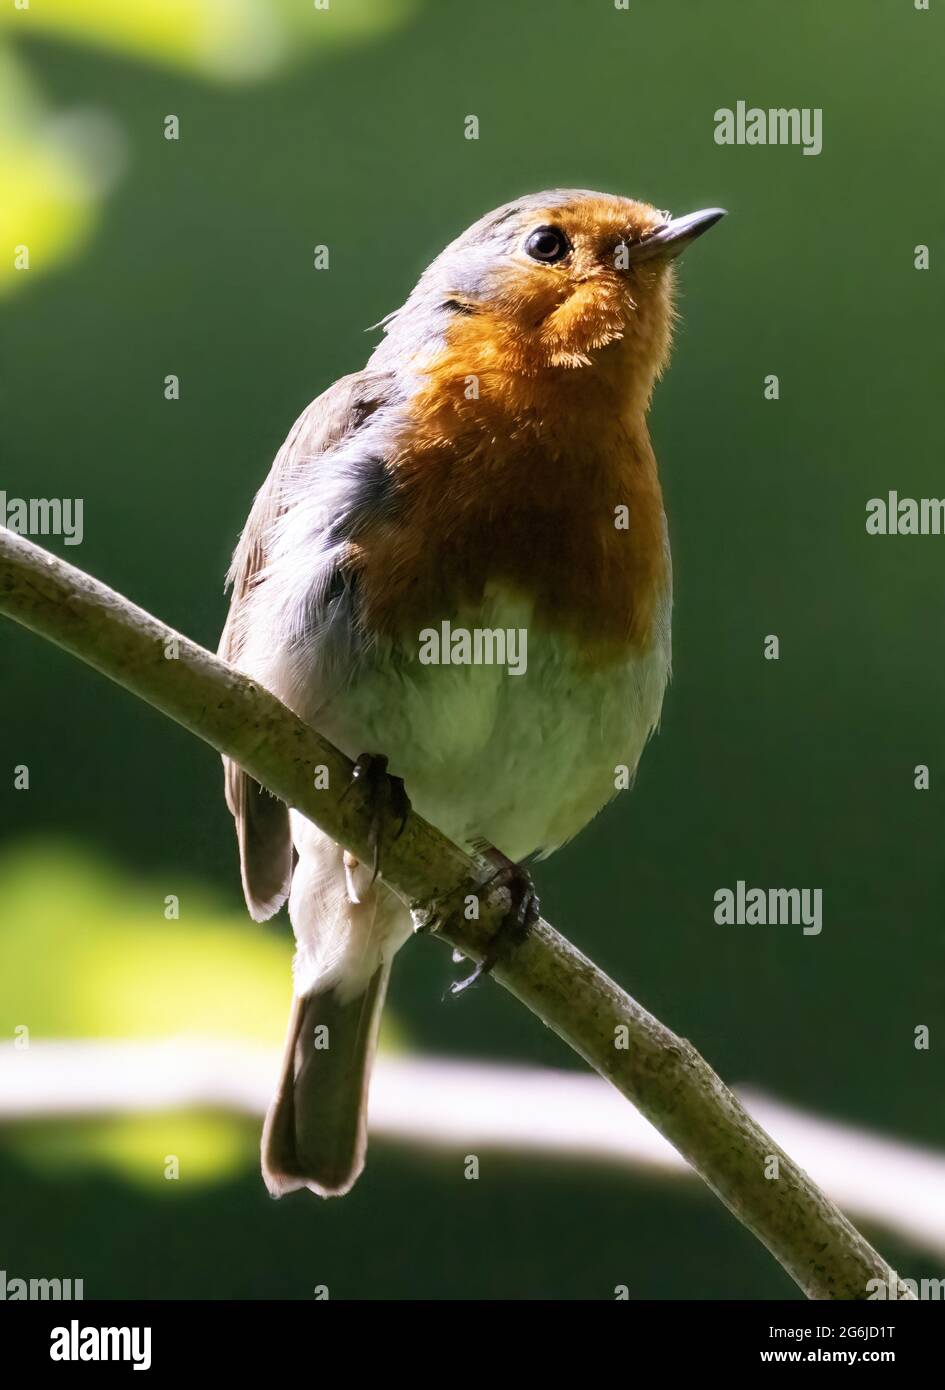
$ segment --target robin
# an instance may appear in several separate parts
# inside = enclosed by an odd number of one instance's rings
[[[291,430],[252,508],[229,571],[234,593],[220,651],[349,755],[389,811],[391,800],[406,814],[405,785],[416,809],[462,847],[493,854],[510,890],[509,921],[526,928],[538,905],[521,861],[546,856],[575,835],[615,794],[621,768],[631,775],[659,718],[670,667],[671,563],[661,491],[646,421],[653,386],[668,361],[673,317],[673,261],[724,214],[717,208],[674,219],[646,203],[586,191],[556,190],[523,197],[483,216],[433,260],[402,307],[382,321],[384,336],[363,370],[340,379],[305,409]],[[304,1187],[324,1197],[348,1192],[364,1166],[369,1075],[393,956],[412,933],[408,909],[376,874],[227,761],[226,798],[236,822],[246,903],[256,921],[272,917],[287,900],[296,940],[293,1001],[281,1078],[263,1130],[262,1173],[273,1196]],[[505,634],[514,635],[515,659],[502,661]]]

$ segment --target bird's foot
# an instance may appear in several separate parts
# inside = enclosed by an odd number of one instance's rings
[[[451,986],[450,993],[456,997],[493,970],[506,943],[521,942],[540,917],[540,903],[531,877],[522,866],[507,859],[498,851],[492,850],[489,855],[500,863],[495,873],[485,881],[479,891],[480,897],[496,888],[504,888],[509,895],[510,905],[490,940],[484,956],[469,975]]]
[[[382,754],[363,753],[355,760],[349,785],[342,794],[342,801],[356,784],[363,787],[370,804],[371,818],[370,841],[372,853],[372,867],[371,886],[376,881],[380,867],[385,824],[391,820],[398,823],[393,839],[397,839],[402,834],[411,810],[411,804],[402,779],[388,773],[388,758]]]

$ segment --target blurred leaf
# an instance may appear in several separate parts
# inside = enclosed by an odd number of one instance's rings
[[[416,0],[335,0],[325,9],[317,9],[312,0],[133,0],[35,0],[28,10],[14,10],[11,4],[0,10],[0,22],[19,35],[40,34],[102,47],[136,59],[185,69],[211,79],[227,81],[254,80],[268,75],[297,54],[300,45],[320,52],[389,31],[417,8]]]
[[[20,12],[7,5],[0,12],[0,21],[18,35],[39,34],[103,47],[134,57],[191,69],[204,75],[229,79],[254,77],[271,70],[284,52],[284,32],[269,0],[137,0],[130,4],[125,0],[43,0]]]
[[[79,251],[94,223],[102,188],[113,175],[119,151],[117,133],[106,117],[92,113],[78,113],[65,117],[51,117],[27,74],[7,49],[0,48],[0,186],[3,190],[0,213],[0,295],[25,286],[36,273],[41,273]],[[28,247],[29,269],[16,269],[14,247]]]
[[[9,4],[0,10],[0,26],[16,37],[40,34],[107,48],[123,55],[192,71],[206,78],[228,81],[258,79],[273,72],[291,58],[330,51],[389,31],[417,9],[417,0],[346,0],[324,10],[293,0],[138,0],[130,5],[123,0],[45,0],[22,10]],[[0,187],[5,191],[0,208],[0,295],[26,286],[34,277],[80,250],[93,224],[102,188],[114,175],[119,134],[107,115],[50,117],[26,73],[8,49],[0,48]],[[24,256],[20,248],[27,248],[29,267],[15,263]]]
[[[9,1038],[16,1024],[26,1024],[33,1036],[137,1038],[183,1034],[216,1037],[236,1036],[267,1043],[282,1041],[290,991],[291,933],[286,922],[280,930],[260,929],[246,918],[223,912],[198,884],[135,884],[100,861],[69,847],[37,844],[0,856],[2,915],[0,919],[0,1033]],[[165,920],[165,897],[173,892],[180,900],[180,920]]]
[[[215,1112],[176,1112],[62,1120],[23,1124],[7,1130],[4,1139],[19,1159],[49,1178],[100,1168],[110,1169],[142,1185],[159,1188],[171,1195],[184,1184],[219,1181],[257,1162],[259,1140],[258,1123],[239,1116]],[[165,1162],[171,1154],[179,1161],[179,1180],[169,1180],[165,1175]]]
[[[272,928],[257,926],[241,913],[221,910],[211,894],[194,882],[134,882],[98,858],[73,847],[42,842],[10,850],[0,855],[0,1037],[11,1039],[17,1026],[27,1025],[31,1038],[125,1038],[188,1036],[250,1039],[277,1048],[283,1039],[291,989],[292,933],[284,917]],[[219,1178],[256,1158],[259,1126],[238,1115],[189,1111],[17,1124],[6,1129],[4,1140],[24,1160],[44,1168],[106,1165],[135,1179],[164,1186],[165,1155],[179,1156],[182,1180]],[[172,893],[180,900],[180,919],[165,919],[165,898]],[[386,1047],[397,1038],[388,1018],[383,1032]]]

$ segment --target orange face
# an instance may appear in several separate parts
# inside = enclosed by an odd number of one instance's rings
[[[575,369],[600,367],[630,407],[643,407],[669,353],[672,318],[672,259],[723,214],[717,209],[674,220],[651,205],[624,198],[576,190],[532,195],[488,214],[445,249],[424,274],[412,296],[389,327],[401,360],[416,348],[424,358],[434,345],[441,369],[450,357],[470,373],[524,377],[570,374],[585,378],[596,375]]]
[[[499,329],[517,344],[526,371],[550,367],[574,368],[593,364],[593,354],[615,342],[628,340],[635,351],[646,355],[657,373],[668,350],[671,319],[669,261],[658,257],[637,262],[635,255],[645,238],[667,224],[668,217],[649,205],[617,198],[585,198],[529,211],[516,219],[520,236],[514,250],[494,271],[486,306]]]

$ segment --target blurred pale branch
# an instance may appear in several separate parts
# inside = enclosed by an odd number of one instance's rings
[[[883,1259],[787,1154],[757,1124],[687,1040],[676,1037],[542,919],[523,941],[506,946],[494,971],[494,977],[624,1094],[686,1159],[737,1218],[761,1240],[810,1298],[865,1299],[869,1280],[891,1281],[892,1272]],[[233,668],[89,576],[18,535],[0,527],[0,611],[80,658],[241,764],[258,781],[366,863],[371,859],[370,812],[358,783],[351,795],[351,762],[271,695]],[[472,959],[481,960],[508,907],[504,890],[482,890],[487,871],[414,813],[399,837],[385,835],[384,880],[439,937]],[[444,906],[460,904],[468,893],[482,898],[478,921]],[[315,768],[327,768],[328,789],[316,789]]]
[[[393,1057],[381,1054],[372,1083],[369,1124],[374,1137],[420,1148],[596,1162],[674,1178],[696,1175],[670,1144],[599,1077],[568,1072],[425,1057]],[[0,1042],[0,1120],[10,1122],[207,1109],[257,1117],[266,1113],[280,1059],[280,1049],[239,1040],[185,1037],[160,1040],[32,1040],[27,1048]],[[796,1110],[762,1095],[751,1098],[754,1117],[798,1155],[833,1199],[937,1256],[945,1255],[945,1211],[939,1198],[945,1185],[945,1156]]]

